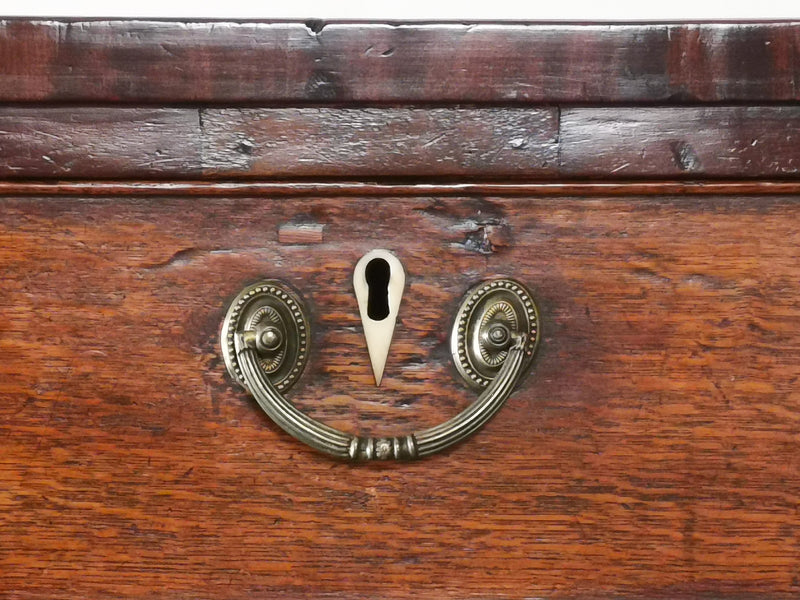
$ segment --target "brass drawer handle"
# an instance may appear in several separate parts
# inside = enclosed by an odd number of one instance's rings
[[[520,378],[530,364],[539,340],[539,323],[538,312],[531,295],[522,284],[510,279],[499,279],[482,283],[471,290],[463,300],[456,317],[451,334],[451,350],[459,372],[470,385],[483,389],[477,400],[455,417],[437,426],[402,436],[381,438],[355,436],[321,423],[296,408],[282,393],[295,383],[307,362],[310,344],[310,332],[303,300],[282,282],[270,280],[248,287],[240,293],[230,306],[222,327],[222,349],[229,374],[247,388],[270,418],[286,432],[316,449],[341,459],[358,460],[413,459],[428,456],[452,446],[472,435],[494,416],[514,390]]]

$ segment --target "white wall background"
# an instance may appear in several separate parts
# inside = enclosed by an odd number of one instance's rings
[[[321,18],[325,19],[430,20],[504,20],[631,21],[800,19],[800,0],[534,0],[486,0],[469,2],[465,0],[394,0],[387,2],[360,0],[177,0],[138,0],[125,2],[109,0],[34,0],[20,1],[0,0],[0,16],[143,17],[166,18],[273,19],[288,19]]]

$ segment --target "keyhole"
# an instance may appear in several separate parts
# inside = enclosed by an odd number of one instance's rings
[[[384,258],[375,258],[368,262],[365,269],[365,277],[368,288],[368,292],[367,313],[369,318],[375,321],[381,321],[389,316],[389,309],[388,286],[390,278],[390,265]]]

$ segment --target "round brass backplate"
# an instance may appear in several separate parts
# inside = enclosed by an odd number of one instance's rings
[[[524,371],[529,366],[539,342],[539,319],[538,310],[531,294],[521,283],[511,279],[496,279],[484,282],[469,291],[462,302],[455,319],[451,335],[451,352],[458,372],[469,385],[476,388],[485,388],[497,375],[508,353],[512,336],[526,335]]]
[[[236,349],[236,336],[242,334],[255,335],[260,366],[278,391],[286,391],[297,381],[307,363],[310,343],[310,330],[304,305],[299,296],[284,283],[273,280],[266,280],[243,289],[231,303],[223,322],[221,334],[221,347],[226,367],[231,377],[245,388],[245,383],[238,361]]]

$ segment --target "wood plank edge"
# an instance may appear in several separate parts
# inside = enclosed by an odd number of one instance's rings
[[[615,181],[503,183],[491,182],[398,184],[336,181],[302,182],[182,181],[178,182],[158,181],[47,181],[33,182],[0,181],[0,196],[90,196],[94,197],[139,196],[226,196],[235,197],[258,196],[298,197],[323,195],[328,196],[456,196],[472,194],[510,196],[618,196],[695,195],[732,195],[751,196],[774,195],[800,195],[800,181]]]

